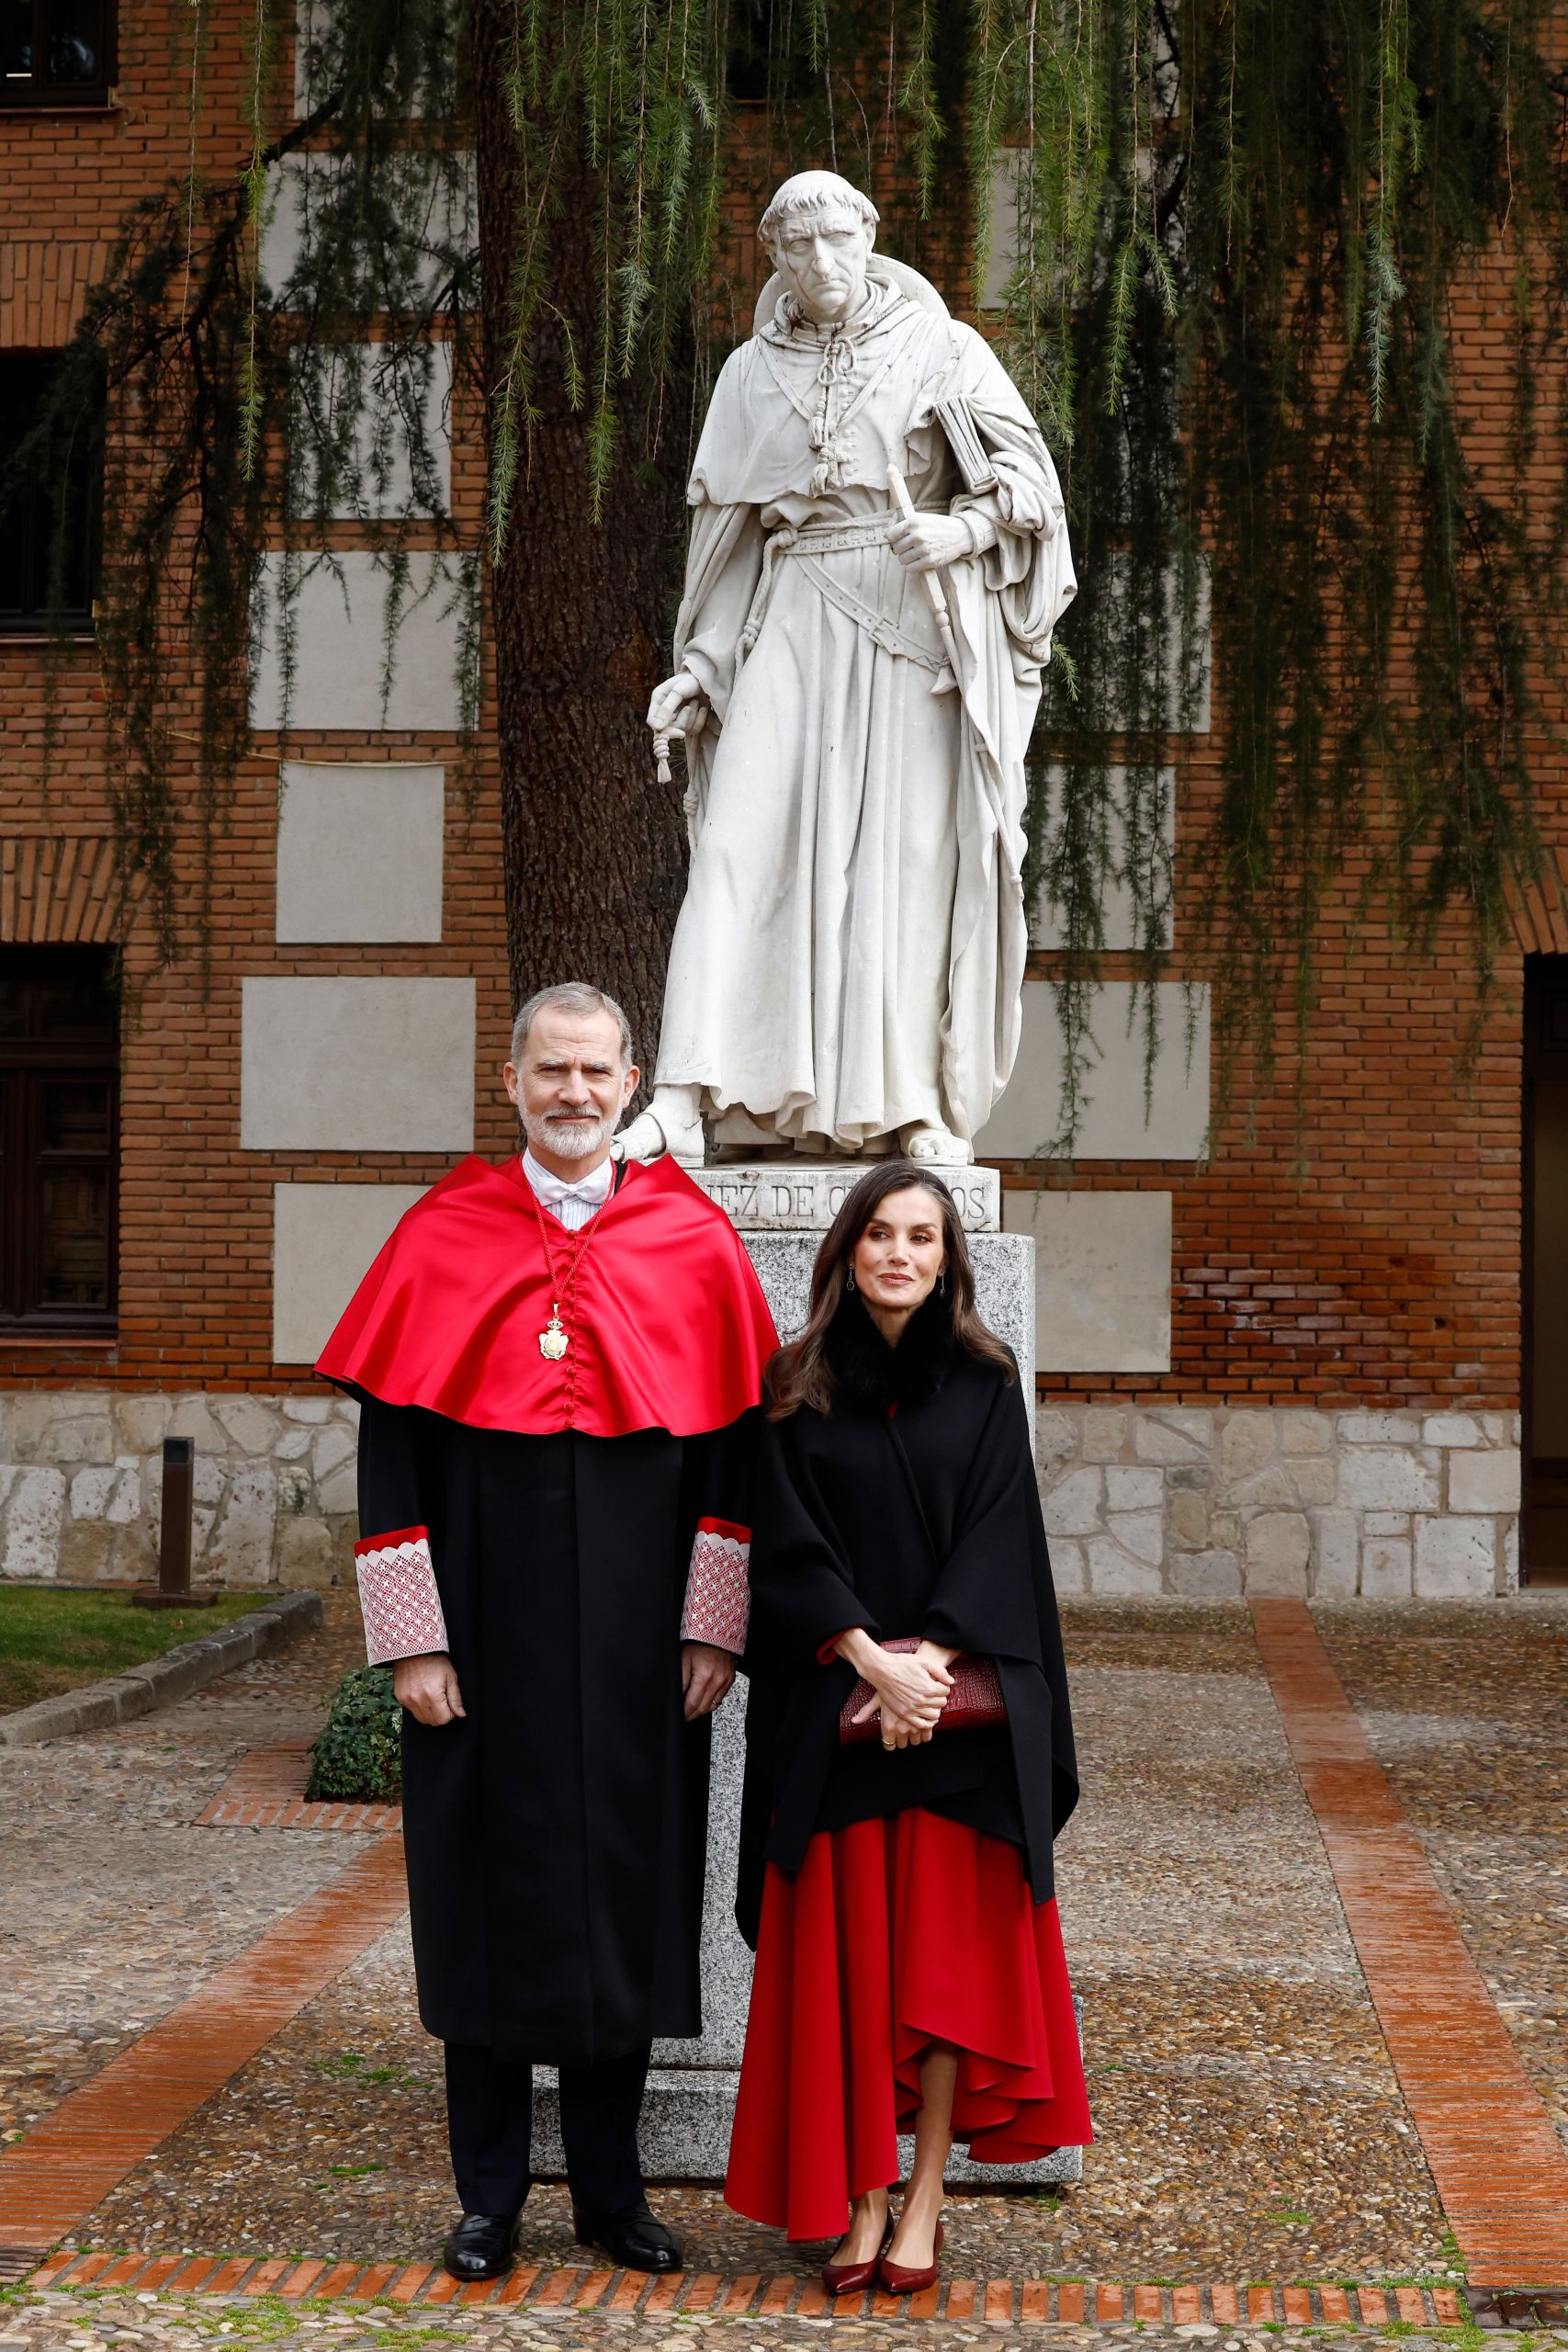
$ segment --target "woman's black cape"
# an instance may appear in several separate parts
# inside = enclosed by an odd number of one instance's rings
[[[917,1312],[899,1347],[889,1350],[853,1295],[843,1302],[829,1340],[839,1386],[827,1416],[806,1408],[764,1426],[758,1456],[750,1569],[753,1610],[746,1668],[750,1679],[737,1916],[743,1936],[755,1944],[765,1863],[797,1871],[815,1831],[918,1804],[1020,1843],[1036,1902],[1052,1894],[1052,1841],[1073,1810],[1078,1787],[1060,1631],[1036,1480],[1029,1411],[1016,1375],[952,1342],[946,1301],[936,1295]],[[854,1625],[879,1640],[919,1635],[997,1659],[1009,1718],[1005,1732],[939,1732],[929,1745],[900,1751],[839,1747],[838,1715],[857,1678],[840,1659],[822,1664],[819,1650]]]

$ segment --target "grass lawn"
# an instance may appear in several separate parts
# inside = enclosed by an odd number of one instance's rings
[[[0,1713],[24,1707],[42,1698],[112,1676],[264,1606],[271,1596],[260,1593],[224,1594],[209,1608],[150,1610],[134,1607],[128,1593],[0,1586]]]

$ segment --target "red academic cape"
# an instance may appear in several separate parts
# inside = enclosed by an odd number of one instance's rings
[[[357,1569],[378,1660],[443,1649],[452,1657],[467,1712],[442,1728],[403,1723],[404,1842],[422,2020],[441,2040],[560,2065],[626,2056],[657,2036],[698,2033],[709,1724],[683,1722],[680,1640],[742,1648],[751,1441],[773,1327],[743,1246],[725,1216],[672,1161],[631,1167],[580,1236],[539,1208],[518,1159],[500,1169],[468,1158],[405,1216],[357,1291],[319,1366],[361,1397]],[[557,1301],[569,1346],[554,1362],[538,1346]]]
[[[469,1156],[403,1216],[362,1282],[317,1363],[317,1372],[388,1404],[420,1407],[471,1427],[544,1436],[570,1429],[602,1438],[657,1428],[682,1438],[725,1428],[759,1402],[764,1365],[778,1344],[770,1312],[746,1251],[731,1222],[671,1159],[631,1166],[581,1237],[570,1234],[537,1204],[517,1158],[500,1169]],[[538,1343],[558,1297],[570,1344],[558,1362],[546,1358]]]

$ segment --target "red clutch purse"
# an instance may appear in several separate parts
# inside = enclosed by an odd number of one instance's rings
[[[996,1662],[988,1657],[961,1654],[952,1661],[953,1686],[934,1732],[1001,1727],[1008,1721]],[[845,1746],[880,1741],[880,1720],[874,1715],[857,1724],[855,1715],[877,1698],[873,1685],[863,1678],[858,1680],[840,1713],[839,1743]],[[879,1646],[890,1651],[911,1654],[919,1648],[919,1637],[887,1640]]]

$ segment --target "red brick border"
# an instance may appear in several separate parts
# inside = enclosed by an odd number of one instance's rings
[[[1405,2101],[1472,2285],[1488,2290],[1568,2277],[1568,2156],[1473,1961],[1426,1854],[1375,1755],[1303,1601],[1258,1599],[1250,1603],[1258,1646],[1304,1792],[1316,1819],[1348,1922]]]
[[[707,2312],[729,2317],[818,2314],[825,2301],[818,2279],[797,2275],[685,2273],[659,2277],[594,2268],[522,2267],[504,2279],[463,2287],[429,2264],[341,2263],[237,2256],[223,2260],[63,2251],[30,2275],[31,2287],[66,2291],[77,2286],[250,2298],[343,2300],[360,2304],[491,2303],[548,2309],[605,2308],[620,2312]],[[1452,2288],[1187,2285],[1178,2287],[1066,2279],[952,2278],[928,2294],[897,2299],[875,2293],[837,2300],[835,2315],[970,2318],[1001,2330],[1032,2324],[1116,2324],[1131,2308],[1145,2324],[1232,2324],[1245,2299],[1252,2323],[1381,2329],[1403,2322],[1429,2329],[1460,2324],[1460,2301]]]
[[[307,1802],[304,1794],[309,1776],[310,1743],[299,1742],[249,1750],[197,1819],[195,1826],[299,1828],[360,1833],[382,1833],[401,1828],[401,1804],[323,1801]]]

